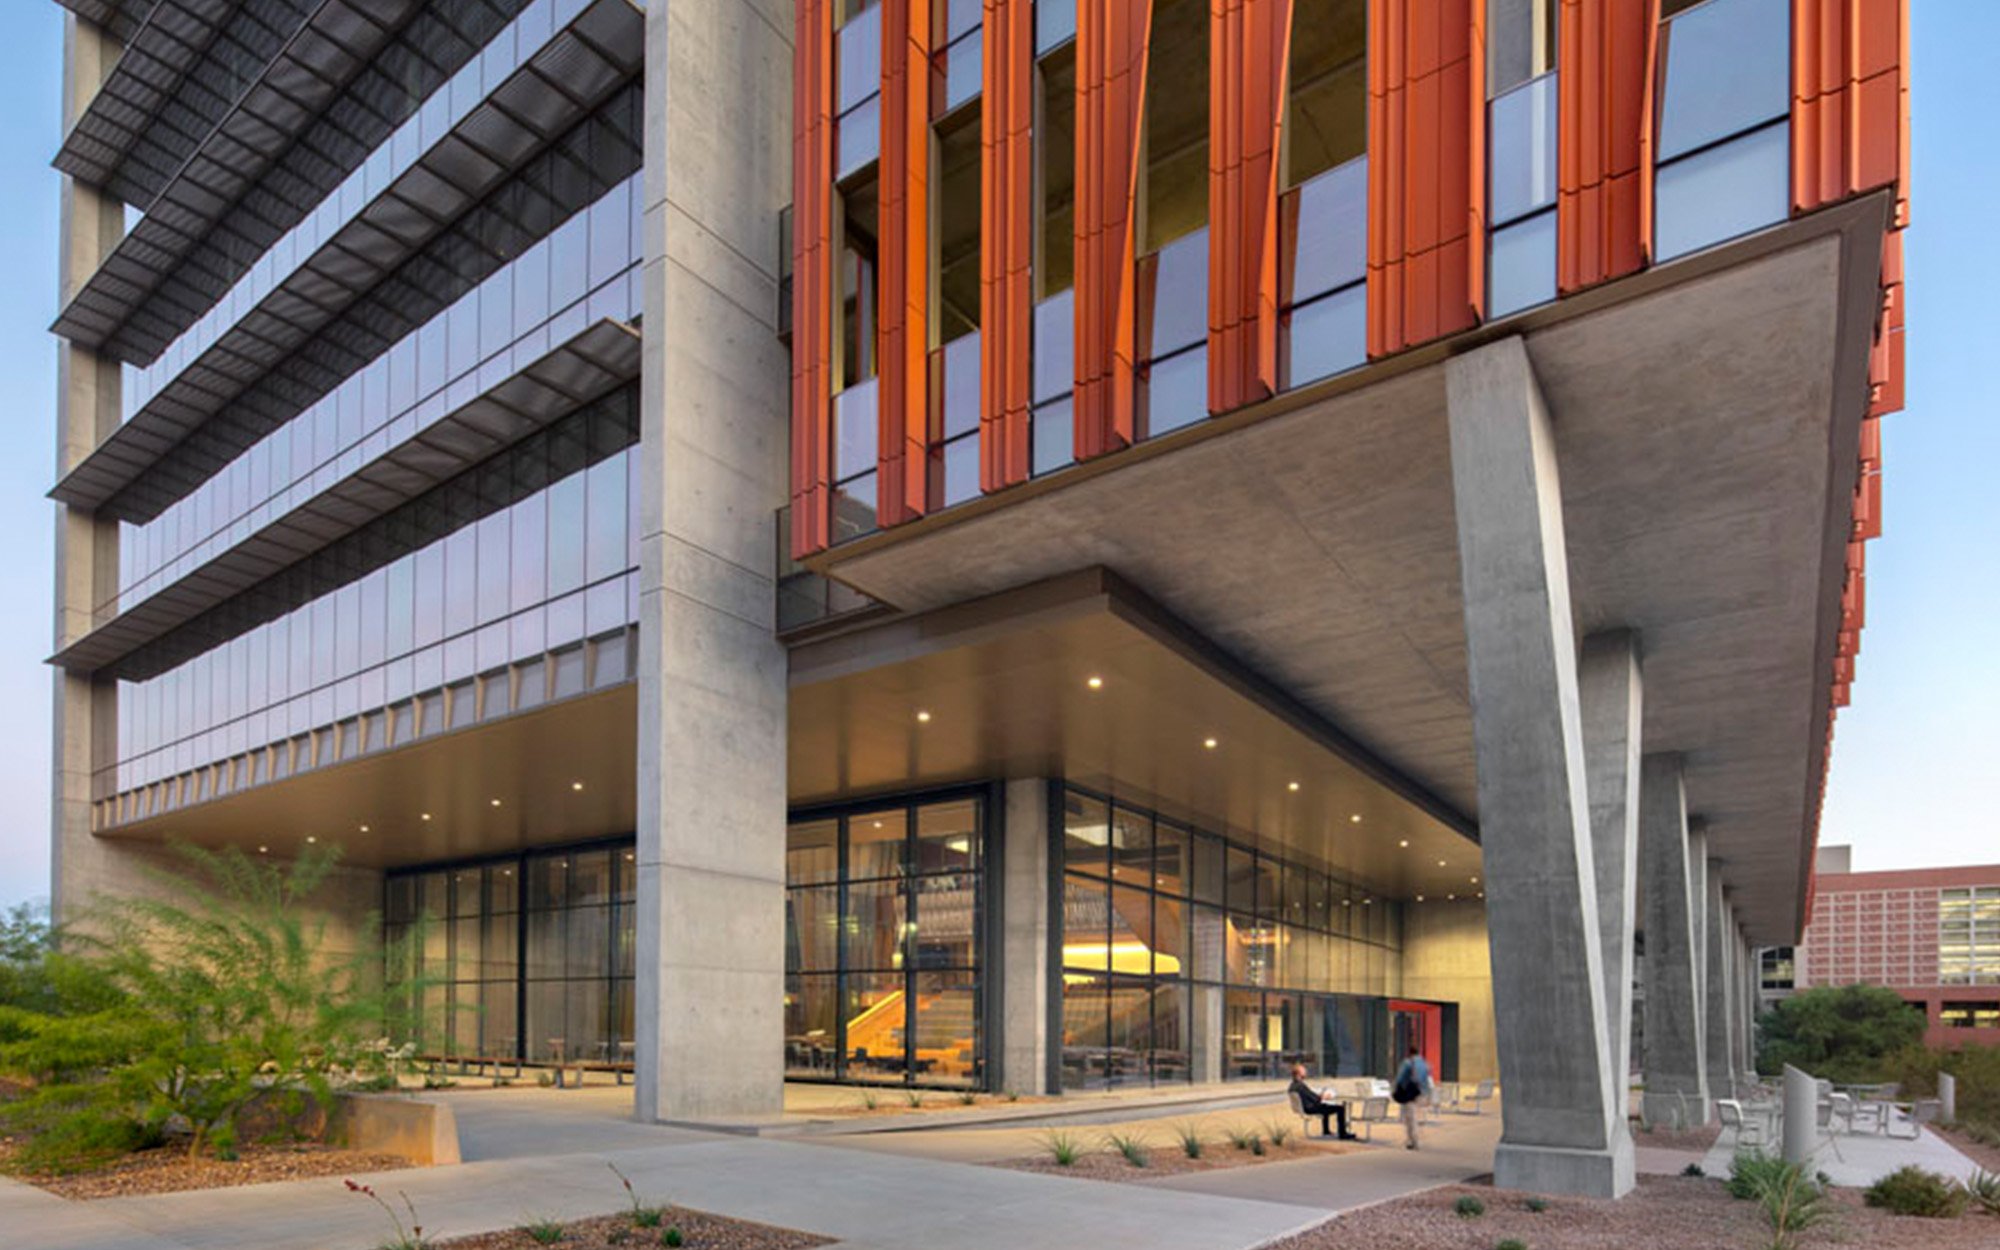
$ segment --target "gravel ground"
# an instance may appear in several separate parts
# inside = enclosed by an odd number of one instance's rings
[[[1476,1184],[1444,1187],[1354,1212],[1274,1245],[1272,1250],[1332,1250],[1360,1246],[1373,1250],[1490,1250],[1503,1239],[1517,1239],[1532,1250],[1626,1250],[1630,1247],[1763,1250],[1771,1236],[1755,1204],[1731,1199],[1719,1180],[1645,1176],[1631,1195],[1615,1202],[1553,1197],[1541,1213],[1528,1210],[1525,1195]],[[1835,1190],[1836,1218],[1800,1238],[1800,1248],[1860,1246],[1872,1250],[1991,1250],[2000,1244],[2000,1218],[1979,1213],[1948,1221],[1895,1216],[1865,1207],[1857,1190]],[[1461,1196],[1473,1196],[1485,1204],[1485,1214],[1474,1218],[1460,1217],[1453,1208]]]
[[[732,1219],[678,1207],[665,1207],[658,1227],[638,1227],[629,1213],[598,1217],[564,1224],[561,1240],[551,1243],[539,1242],[524,1228],[432,1242],[433,1250],[539,1250],[545,1244],[557,1244],[569,1250],[602,1250],[613,1247],[637,1248],[659,1246],[667,1229],[676,1228],[682,1233],[682,1245],[690,1250],[801,1250],[830,1244],[828,1239],[798,1231]]]
[[[1145,1168],[1135,1167],[1116,1151],[1099,1150],[1079,1156],[1073,1164],[1065,1167],[1046,1154],[995,1162],[992,1166],[1037,1173],[1116,1182],[1136,1182],[1173,1176],[1350,1153],[1359,1147],[1352,1144],[1290,1136],[1284,1146],[1267,1145],[1263,1156],[1222,1143],[1210,1143],[1199,1159],[1189,1158],[1179,1146],[1150,1148]]]
[[[1634,1122],[1632,1129],[1633,1141],[1637,1146],[1670,1150],[1706,1153],[1714,1144],[1721,1132],[1720,1125],[1710,1125],[1697,1128],[1677,1130],[1661,1128],[1644,1129]]]
[[[236,1160],[227,1162],[210,1158],[189,1161],[183,1147],[172,1145],[124,1156],[103,1167],[70,1174],[31,1174],[5,1169],[9,1175],[72,1201],[217,1188],[408,1168],[411,1162],[399,1156],[340,1149],[312,1143],[244,1146]]]

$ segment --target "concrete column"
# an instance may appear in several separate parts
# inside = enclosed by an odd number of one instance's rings
[[[1210,1083],[1223,1081],[1224,992],[1220,986],[1198,985],[1191,988],[1191,1056],[1192,1078],[1196,1083]]]
[[[1735,1098],[1735,1067],[1732,1059],[1734,1028],[1733,977],[1729,949],[1732,925],[1721,877],[1721,861],[1711,859],[1708,866],[1706,912],[1707,944],[1706,959],[1707,973],[1705,1022],[1706,1068],[1710,1093],[1715,1098]]]
[[[1755,1075],[1755,1043],[1758,1008],[1757,1000],[1760,976],[1755,952],[1739,922],[1736,934],[1736,949],[1738,957],[1738,988],[1739,1022],[1737,1060],[1739,1072],[1750,1079]]]
[[[997,1025],[999,1058],[998,1087],[1030,1095],[1048,1093],[1050,982],[1049,970],[1050,844],[1048,821],[1048,783],[1041,778],[1008,781],[1004,801],[1005,826],[1000,871],[1002,925],[1000,961],[1001,992]]]
[[[1637,635],[1621,630],[1591,635],[1581,646],[1579,681],[1582,726],[1603,969],[1605,1013],[1611,1048],[1611,1101],[1617,1112],[1613,1132],[1629,1137],[1627,1114],[1631,1052],[1633,956],[1641,766],[1642,678]]]
[[[775,511],[785,501],[789,359],[777,337],[779,210],[789,198],[791,29],[749,0],[708,0],[700,4],[652,4],[646,20],[642,422],[642,548],[637,801],[638,899],[635,1098],[641,1120],[774,1114],[781,1110],[786,786],[787,656],[775,637]]]
[[[1674,754],[1649,754],[1642,763],[1640,836],[1646,883],[1644,903],[1647,989],[1644,1006],[1643,1111],[1648,1124],[1693,1126],[1709,1122],[1709,1106],[1699,1008],[1702,983],[1698,918],[1701,908],[1687,819],[1681,757]]]
[[[1623,1114],[1612,1095],[1614,1056],[1608,1022],[1573,624],[1553,430],[1523,342],[1516,336],[1453,358],[1447,367],[1450,444],[1478,769],[1478,791],[1503,1103],[1503,1134],[1495,1156],[1495,1180],[1501,1187],[1610,1197],[1633,1186],[1632,1144],[1615,1130]]]

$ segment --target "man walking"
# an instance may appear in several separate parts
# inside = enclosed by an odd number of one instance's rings
[[[1392,1099],[1399,1105],[1406,1136],[1406,1149],[1418,1150],[1418,1118],[1423,1101],[1431,1094],[1432,1078],[1429,1067],[1416,1046],[1411,1046],[1397,1071],[1392,1086]]]

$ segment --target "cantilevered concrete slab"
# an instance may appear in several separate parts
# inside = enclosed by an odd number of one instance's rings
[[[1364,384],[1347,376],[836,549],[812,562],[824,572],[898,608],[924,611],[1094,564],[1115,570],[1251,670],[1262,674],[1458,810],[1477,816],[1472,727],[1445,417],[1443,359],[1504,333],[1523,334],[1554,422],[1577,629],[1634,628],[1646,642],[1645,748],[1682,754],[1690,810],[1702,817],[1756,942],[1783,943],[1795,937],[1819,799],[1839,598],[1887,203],[1878,196],[1801,219],[1380,364]]]

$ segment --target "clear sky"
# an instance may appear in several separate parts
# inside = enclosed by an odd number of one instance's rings
[[[1822,841],[1853,843],[1858,870],[2000,860],[2000,653],[2000,404],[2000,348],[1995,348],[1995,301],[2000,298],[2000,234],[1992,223],[2000,196],[2000,84],[1990,54],[2000,43],[2000,5],[1987,0],[1929,0],[1913,6],[1914,227],[1907,237],[1908,408],[1885,423],[1885,537],[1870,545],[1868,615],[1854,704],[1840,715]],[[60,8],[50,0],[7,0],[0,30],[0,318],[0,574],[0,764],[0,905],[47,894],[50,675],[41,662],[51,648],[51,542],[55,347],[45,329],[55,313],[57,180],[47,163],[59,144]]]

